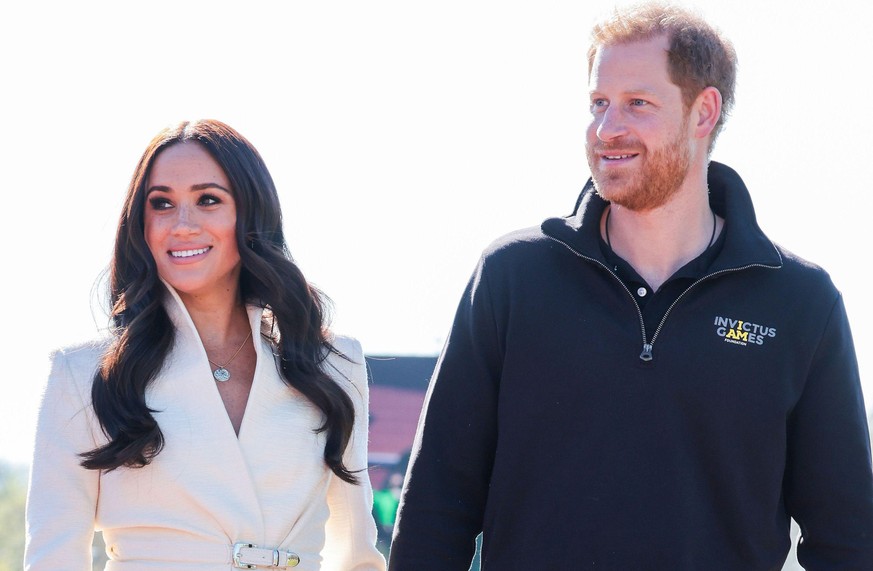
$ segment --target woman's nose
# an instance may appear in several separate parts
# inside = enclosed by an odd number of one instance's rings
[[[199,225],[196,212],[195,213],[191,207],[185,205],[177,206],[175,221],[174,219],[173,230],[174,234],[181,235],[193,234],[199,232]]]

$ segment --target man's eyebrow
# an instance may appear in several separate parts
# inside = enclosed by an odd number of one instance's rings
[[[190,188],[190,191],[199,191],[213,188],[218,189],[230,194],[230,190],[216,183],[208,182],[210,183],[202,183],[194,185]],[[171,188],[163,185],[153,185],[147,189],[146,194],[148,194],[154,191],[166,192],[170,192]]]
[[[635,88],[637,89],[632,89],[625,92],[626,95],[635,96],[633,95],[655,96],[659,95],[654,91],[649,89],[643,88]]]
[[[643,87],[639,87],[625,90],[621,92],[621,95],[628,96],[636,96],[641,95],[654,97],[659,95],[656,91]],[[595,89],[589,90],[589,95],[602,94],[601,90]]]

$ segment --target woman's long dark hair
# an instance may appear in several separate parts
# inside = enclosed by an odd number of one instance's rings
[[[174,328],[161,302],[165,291],[144,236],[145,189],[156,157],[172,145],[188,142],[201,144],[223,169],[231,185],[237,208],[236,237],[242,265],[239,285],[243,301],[265,307],[274,337],[282,378],[321,410],[325,420],[317,430],[326,434],[324,461],[339,478],[357,484],[357,478],[343,463],[343,454],[350,440],[354,419],[354,407],[347,393],[322,369],[329,352],[338,353],[331,345],[325,323],[326,298],[308,283],[291,258],[284,237],[280,207],[274,182],[259,153],[241,134],[216,119],[182,123],[161,131],[151,142],[140,159],[130,183],[117,230],[114,254],[109,270],[109,286],[113,339],[92,382],[92,399],[95,413],[110,442],[82,454],[82,467],[110,471],[120,467],[141,467],[149,464],[164,446],[163,434],[145,400],[146,389],[158,374],[174,342]]]

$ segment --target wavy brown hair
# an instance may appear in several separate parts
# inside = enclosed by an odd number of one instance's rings
[[[83,468],[110,471],[120,467],[144,467],[163,449],[164,437],[144,394],[159,372],[174,342],[174,328],[162,303],[165,287],[159,278],[155,262],[145,241],[143,219],[146,200],[146,185],[155,159],[167,148],[187,141],[201,145],[221,167],[229,179],[237,210],[236,237],[241,260],[240,291],[244,301],[267,309],[265,317],[270,323],[281,375],[286,383],[296,389],[322,411],[324,420],[317,430],[326,434],[324,462],[338,477],[355,484],[358,480],[341,459],[350,439],[354,421],[354,406],[346,391],[324,371],[328,354],[337,352],[330,342],[326,322],[326,297],[308,282],[290,256],[283,232],[281,211],[274,182],[260,154],[241,134],[218,120],[203,120],[170,126],[155,136],[139,160],[128,189],[117,230],[114,253],[109,269],[109,299],[113,338],[93,379],[92,392],[94,411],[109,442],[81,455]]]

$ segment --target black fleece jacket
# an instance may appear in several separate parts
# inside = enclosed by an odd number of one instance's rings
[[[826,272],[773,244],[758,227],[748,190],[734,170],[714,162],[708,167],[712,209],[726,220],[722,247],[704,277],[685,289],[654,331],[647,331],[633,295],[609,268],[600,249],[598,223],[606,204],[588,183],[573,215],[500,238],[485,251],[466,290],[432,380],[415,443],[390,556],[390,571],[468,570],[478,532],[483,531],[482,568],[488,570],[780,570],[788,551],[790,517],[796,518],[804,536],[797,556],[807,570],[873,570],[873,477],[866,415],[850,329],[842,299]]]

